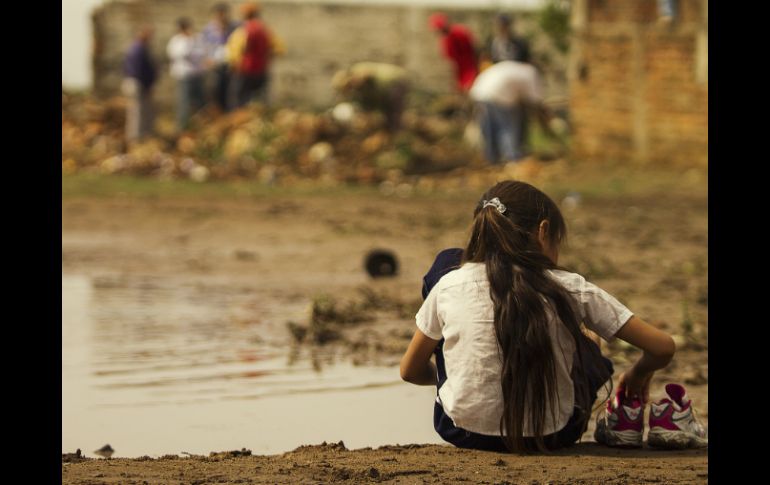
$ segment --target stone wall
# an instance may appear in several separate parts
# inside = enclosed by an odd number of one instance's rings
[[[658,22],[656,0],[574,0],[571,21],[573,35],[568,72],[570,99],[570,114],[574,130],[572,158],[579,160],[705,166],[708,162],[708,15],[707,0],[678,0],[678,16],[670,26]]]
[[[359,61],[377,61],[398,64],[408,69],[412,74],[416,91],[438,93],[451,91],[453,85],[450,64],[440,56],[437,36],[428,29],[427,17],[436,9],[418,6],[336,4],[332,2],[308,3],[265,1],[263,5],[263,18],[286,44],[287,53],[275,61],[273,68],[272,99],[281,105],[324,107],[334,102],[334,94],[330,86],[331,77],[339,69]],[[96,94],[106,96],[118,94],[123,56],[131,41],[132,33],[141,23],[149,23],[156,29],[152,49],[156,59],[161,60],[162,76],[156,90],[156,101],[168,108],[173,98],[173,82],[168,75],[168,66],[165,57],[165,45],[175,32],[175,19],[183,15],[191,17],[198,29],[208,21],[210,7],[216,2],[209,0],[113,0],[93,12],[94,33],[93,84]],[[538,27],[532,12],[518,12],[517,32],[531,39],[535,53],[549,61],[548,92],[554,96],[566,96],[566,56],[555,49],[549,39]],[[443,9],[454,20],[468,25],[481,41],[489,34],[494,10],[471,9]],[[232,2],[233,14],[237,14],[237,2]]]

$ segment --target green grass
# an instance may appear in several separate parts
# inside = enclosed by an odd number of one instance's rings
[[[204,183],[199,183],[188,180],[163,180],[125,175],[108,175],[80,173],[62,176],[62,198],[83,197],[104,197],[129,196],[142,198],[167,197],[198,197],[209,198],[268,197],[282,195],[313,195],[322,194],[333,195],[374,194],[378,192],[376,187],[345,186],[331,187],[320,187],[300,184],[290,187],[279,187],[262,184],[257,181],[211,181]]]
[[[376,186],[364,186],[349,184],[333,186],[324,186],[305,181],[288,186],[272,186],[263,184],[255,180],[195,182],[188,180],[160,180],[155,178],[80,172],[72,175],[62,175],[62,198],[87,197],[120,197],[155,198],[162,197],[243,198],[323,196],[334,197],[384,197]],[[704,170],[702,180],[688,180],[683,176],[685,170],[643,168],[620,164],[608,166],[571,162],[563,174],[546,181],[533,183],[553,197],[559,200],[571,191],[579,192],[584,199],[601,199],[621,196],[648,195],[675,193],[682,195],[707,196],[707,181]],[[484,189],[472,188],[426,191],[416,190],[406,199],[425,199],[440,200],[478,197]]]
[[[688,179],[685,175],[688,169],[668,169],[633,166],[628,163],[604,164],[583,164],[579,162],[571,162],[571,168],[561,177],[543,183],[538,186],[552,197],[562,197],[571,191],[579,192],[584,199],[601,199],[622,196],[644,196],[674,194],[706,197],[708,192],[706,169],[690,169],[702,173],[699,179]]]
[[[536,155],[555,155],[564,154],[566,146],[569,146],[569,140],[567,135],[563,137],[563,144],[544,131],[540,124],[533,119],[530,124],[529,129],[529,141],[532,152]]]

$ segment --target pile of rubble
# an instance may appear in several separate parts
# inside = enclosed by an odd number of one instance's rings
[[[395,189],[407,182],[412,185],[427,174],[443,174],[466,167],[483,165],[478,147],[474,144],[468,114],[461,101],[452,97],[438,98],[422,112],[412,109],[403,113],[401,130],[393,134],[387,131],[384,118],[380,113],[363,111],[351,104],[343,103],[325,112],[305,112],[284,108],[269,109],[257,106],[217,116],[203,111],[193,118],[190,130],[177,136],[170,120],[160,118],[156,124],[157,137],[129,146],[124,142],[125,101],[120,97],[104,100],[62,92],[62,171],[66,174],[82,171],[93,171],[165,178],[188,178],[196,181],[246,179],[268,184],[286,184],[305,179],[333,184],[340,183],[378,184]]]

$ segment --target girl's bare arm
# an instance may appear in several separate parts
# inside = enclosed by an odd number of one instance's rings
[[[671,336],[647,323],[633,315],[624,326],[617,332],[615,336],[644,351],[643,355],[620,379],[620,385],[626,388],[626,394],[630,396],[639,395],[645,402],[649,400],[649,384],[653,373],[657,370],[664,368],[671,360],[676,350],[676,346]]]
[[[418,385],[437,385],[437,373],[435,365],[430,359],[433,352],[439,341],[429,338],[419,330],[416,330],[407,350],[400,363],[400,375],[403,380]]]

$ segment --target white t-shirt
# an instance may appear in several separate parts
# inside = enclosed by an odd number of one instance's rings
[[[179,33],[171,38],[167,46],[167,54],[171,61],[170,72],[173,79],[183,79],[189,76],[202,73],[204,69],[203,64],[206,53],[202,40],[196,35],[187,35]]]
[[[532,65],[513,61],[501,61],[486,69],[477,76],[469,92],[471,99],[478,102],[488,102],[510,107],[517,105],[523,100],[532,102],[539,101],[542,97],[536,70]]]
[[[493,309],[485,265],[481,263],[466,263],[458,269],[443,276],[430,292],[416,316],[416,324],[425,335],[436,340],[445,339],[443,350],[447,379],[439,391],[439,398],[445,412],[458,427],[481,434],[500,436],[499,425],[503,407],[500,379],[502,368],[493,322]],[[606,292],[577,274],[559,270],[548,270],[549,275],[565,287],[574,299],[576,314],[587,327],[606,340],[610,340],[632,315],[631,311]],[[566,425],[574,410],[574,384],[570,375],[575,349],[574,341],[553,310],[550,314],[550,333],[555,359],[558,403],[547,403],[544,435],[558,431]],[[534,436],[528,425],[525,416],[524,436]],[[551,419],[552,408],[555,412],[556,422]]]

